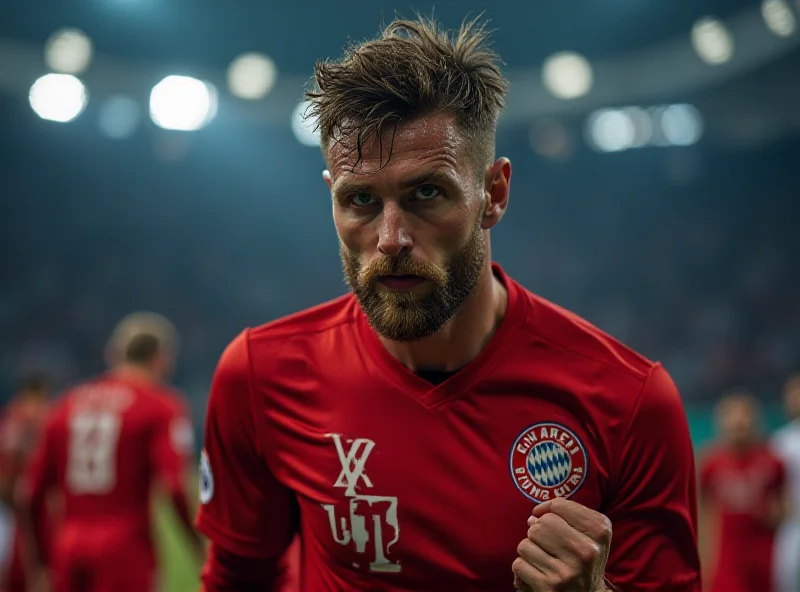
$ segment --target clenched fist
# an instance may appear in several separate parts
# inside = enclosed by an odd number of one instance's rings
[[[517,548],[518,556],[512,566],[515,587],[519,590],[537,592],[605,592],[604,575],[612,534],[611,523],[606,516],[579,504],[562,498],[557,498],[536,506],[528,520],[528,537],[520,542]]]

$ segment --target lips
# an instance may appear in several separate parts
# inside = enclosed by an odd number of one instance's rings
[[[392,275],[380,276],[378,280],[382,285],[392,290],[403,291],[410,290],[426,281],[424,277],[410,274],[408,275]]]

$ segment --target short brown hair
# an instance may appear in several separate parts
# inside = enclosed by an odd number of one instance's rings
[[[126,362],[139,365],[145,365],[152,361],[159,352],[164,351],[176,352],[178,347],[178,334],[174,326],[168,319],[156,313],[146,312],[136,312],[128,315],[122,319],[114,329],[109,344],[114,363]]]
[[[340,60],[317,62],[315,70],[316,89],[305,93],[311,105],[307,116],[316,120],[324,152],[333,140],[355,135],[356,145],[347,148],[358,152],[357,165],[363,157],[363,144],[390,128],[395,130],[402,121],[437,111],[452,113],[461,132],[470,143],[469,150],[478,162],[488,164],[493,157],[496,121],[504,105],[508,84],[501,73],[499,56],[489,47],[487,29],[477,19],[465,20],[454,36],[442,28],[435,19],[418,16],[416,20],[396,20],[386,26],[377,38],[349,46]],[[384,165],[391,156],[391,144],[386,158]]]
[[[32,372],[22,376],[19,380],[18,387],[18,392],[45,392],[49,390],[50,386],[50,380],[46,374],[39,372]]]

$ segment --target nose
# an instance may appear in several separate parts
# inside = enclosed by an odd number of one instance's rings
[[[406,255],[411,249],[413,245],[413,241],[407,227],[407,222],[403,211],[396,203],[388,202],[384,204],[379,225],[378,247],[379,252],[386,256],[397,258]]]

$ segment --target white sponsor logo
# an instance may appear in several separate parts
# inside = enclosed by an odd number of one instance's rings
[[[354,439],[346,455],[340,434],[331,434],[339,459],[342,469],[333,487],[346,487],[345,496],[351,497],[355,495],[355,489],[360,478],[366,487],[372,488],[372,484],[369,478],[364,472],[366,462],[375,445],[373,441],[365,439]]]
[[[174,450],[180,454],[187,455],[194,453],[194,433],[191,421],[185,417],[179,417],[172,420],[170,424],[170,439]]]
[[[205,450],[202,450],[200,457],[199,493],[199,498],[201,503],[205,505],[209,503],[213,497],[214,491],[214,481],[209,459]]]
[[[367,556],[370,572],[398,572],[402,569],[398,561],[392,561],[390,552],[393,545],[398,542],[400,532],[397,514],[398,499],[394,496],[361,495],[356,492],[357,487],[363,486],[372,490],[373,484],[365,471],[367,461],[376,443],[368,439],[343,440],[341,434],[327,434],[333,441],[341,467],[333,486],[345,489],[343,502],[335,504],[321,504],[328,515],[333,541],[343,546],[352,546],[357,554]],[[354,562],[353,566],[360,569],[361,563]]]

